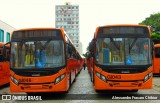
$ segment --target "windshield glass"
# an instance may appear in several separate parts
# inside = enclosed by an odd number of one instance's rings
[[[151,59],[150,46],[150,39],[148,38],[98,38],[96,42],[96,62],[97,64],[106,65],[144,65],[151,64]]]
[[[50,68],[63,66],[65,65],[64,46],[64,42],[61,40],[48,40],[44,41],[29,41],[23,42],[25,41],[17,42],[12,42],[11,47],[11,68],[21,69],[38,68]]]

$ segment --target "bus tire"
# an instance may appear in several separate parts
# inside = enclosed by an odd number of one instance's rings
[[[94,71],[92,71],[92,80],[93,86],[95,81],[94,78]]]
[[[95,89],[96,93],[101,93],[103,91],[101,90],[96,90]]]
[[[134,90],[131,90],[131,92],[138,92],[138,89]]]
[[[93,73],[90,74],[91,81],[93,84]]]

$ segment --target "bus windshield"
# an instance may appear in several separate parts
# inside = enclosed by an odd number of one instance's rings
[[[35,41],[31,40],[32,41],[26,40],[28,41],[22,41],[12,42],[11,45],[11,68],[21,69],[44,68],[50,68],[64,66],[65,64],[64,48],[64,44],[63,40],[39,40]]]
[[[150,38],[135,38],[137,37],[131,38],[114,38],[109,37],[105,38],[97,38],[96,43],[96,56],[95,54],[96,61],[94,61],[98,64],[103,65],[147,65],[151,64],[151,57],[150,42]]]

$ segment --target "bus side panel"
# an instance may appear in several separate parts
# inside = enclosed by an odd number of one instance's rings
[[[156,74],[160,74],[160,58],[154,58],[154,64],[153,73]]]
[[[78,60],[78,73],[80,73],[80,72],[83,67],[83,60]]]
[[[1,62],[0,65],[0,86],[5,84],[9,83],[9,79],[10,75],[9,71],[10,67],[9,64],[10,66],[9,62]]]
[[[6,77],[5,80],[6,78],[6,83],[9,83],[10,81],[10,62],[6,61],[5,64],[6,73]]]
[[[1,61],[0,66],[0,86],[4,84],[4,72],[3,63]]]
[[[76,74],[77,76],[80,69],[80,60],[76,60]]]
[[[88,73],[91,74],[91,66],[90,59],[88,59],[86,63],[87,69],[88,69]]]
[[[75,60],[71,58],[72,59],[68,59],[67,62],[67,66],[69,73],[70,77],[69,75],[69,80],[72,84],[73,81],[75,76]],[[70,80],[71,80],[72,81],[70,81]]]

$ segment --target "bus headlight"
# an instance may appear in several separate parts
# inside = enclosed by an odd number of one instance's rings
[[[10,78],[12,82],[14,79],[11,75]]]
[[[144,78],[144,82],[145,82],[151,78],[153,74],[151,71],[149,74],[147,74]]]
[[[19,84],[18,80],[17,80],[12,76],[10,76],[11,81],[17,85]]]
[[[100,78],[100,73],[96,72],[96,76]]]
[[[149,74],[149,79],[153,74],[151,71]]]
[[[107,81],[105,76],[97,72],[96,71],[96,76],[105,82],[107,82]]]
[[[56,85],[59,81],[60,83],[61,78],[59,76],[58,78],[56,78],[55,83]]]
[[[56,78],[54,84],[56,84],[60,82],[60,81],[64,79],[65,75],[65,74],[62,75]]]
[[[62,75],[61,76],[61,81],[65,76],[65,74],[64,74]]]
[[[147,81],[149,77],[148,74],[144,77],[144,82],[146,82]]]

